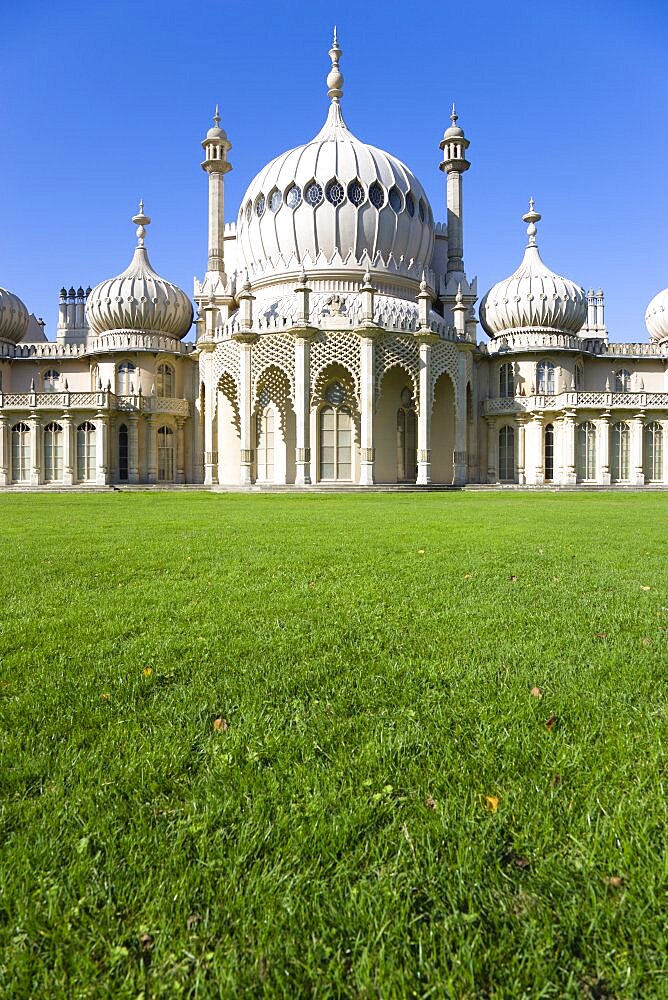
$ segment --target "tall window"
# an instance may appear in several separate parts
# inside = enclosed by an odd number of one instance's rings
[[[397,412],[397,476],[399,481],[410,482],[415,482],[417,475],[417,420],[412,391],[406,386],[401,393],[401,405]]]
[[[58,371],[53,369],[50,369],[44,373],[43,380],[44,392],[54,392],[59,390],[60,386],[60,375]]]
[[[611,429],[612,441],[611,474],[613,480],[622,481],[628,480],[630,476],[630,429],[628,424],[624,422],[618,422],[613,425]]]
[[[19,482],[28,480],[30,475],[30,430],[28,425],[22,422],[12,427],[11,438],[12,470],[12,480]]]
[[[172,482],[174,479],[174,434],[172,428],[163,426],[158,429],[158,481],[163,482]]]
[[[644,466],[645,482],[651,482],[663,481],[663,428],[658,422],[652,422],[644,427]]]
[[[96,429],[93,423],[87,421],[78,426],[76,439],[77,459],[77,481],[86,482],[95,478],[96,453]]]
[[[340,405],[345,400],[345,392],[341,383],[334,383],[327,388],[325,395],[328,404],[321,409],[319,415],[319,479],[324,480],[339,480],[350,481],[352,477],[352,462],[353,426],[350,411],[345,407]]]
[[[545,428],[544,437],[544,477],[546,481],[552,481],[554,478],[554,428],[552,424],[548,424]]]
[[[615,373],[614,380],[614,392],[629,392],[631,387],[631,373],[625,369],[621,369]]]
[[[63,477],[63,430],[60,424],[52,422],[45,426],[43,433],[44,443],[44,474],[45,482],[60,481]]]
[[[537,369],[537,394],[553,394],[555,391],[555,367],[552,361],[546,360],[538,362]]]
[[[575,366],[575,391],[581,391],[584,387],[584,367],[579,361]]]
[[[577,429],[577,456],[576,461],[577,477],[582,480],[596,480],[596,426],[590,421],[579,425]]]
[[[156,390],[158,397],[167,398],[174,398],[174,369],[169,364],[160,364],[157,369]]]
[[[514,481],[515,477],[515,437],[514,428],[509,426],[503,426],[499,432],[499,481]]]
[[[118,429],[118,480],[124,482],[128,480],[128,428],[126,424],[121,424]]]
[[[99,366],[95,363],[91,368],[91,391],[96,392],[99,386]]]
[[[131,393],[136,371],[136,366],[130,362],[122,362],[117,369],[117,395],[128,395]]]
[[[268,406],[258,415],[257,428],[257,476],[260,481],[274,482],[275,466],[275,412],[272,406]]]
[[[499,372],[499,395],[506,398],[514,396],[514,367],[512,363],[508,362],[501,365]]]

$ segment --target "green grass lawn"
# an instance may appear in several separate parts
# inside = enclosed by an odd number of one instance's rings
[[[223,495],[219,494],[1,496],[0,743],[0,996],[12,998],[350,997],[369,998],[668,997],[665,760],[668,611],[666,495],[631,494]]]

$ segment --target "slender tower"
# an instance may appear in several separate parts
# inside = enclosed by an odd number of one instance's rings
[[[220,126],[220,117],[217,105],[214,117],[214,126],[210,129],[202,143],[205,153],[205,158],[201,165],[204,171],[208,173],[209,179],[208,257],[207,272],[213,272],[220,275],[224,284],[226,280],[224,265],[224,175],[232,168],[226,157],[232,146],[224,130]]]
[[[439,148],[443,151],[443,160],[439,166],[447,175],[447,217],[448,239],[448,272],[464,272],[463,255],[463,218],[462,175],[470,166],[470,162],[464,157],[469,144],[462,129],[457,124],[458,116],[453,102],[451,117],[452,124],[445,132]]]

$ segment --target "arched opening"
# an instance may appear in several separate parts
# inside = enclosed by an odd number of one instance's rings
[[[136,366],[131,362],[126,361],[119,364],[117,368],[117,380],[116,393],[119,395],[129,395],[135,387],[134,383],[136,372]]]
[[[594,481],[596,477],[596,428],[592,421],[588,421],[578,425],[576,447],[576,473],[578,481]]]
[[[397,477],[399,482],[414,483],[417,477],[417,417],[414,403],[410,389],[404,389],[402,404],[397,411]]]
[[[661,424],[655,421],[645,426],[643,443],[644,473],[646,482],[663,482],[663,430]]]
[[[453,462],[455,443],[455,397],[453,381],[447,373],[443,373],[436,382],[434,387],[431,426],[431,447],[432,479],[433,483],[452,483],[454,470]]]
[[[631,388],[631,372],[625,369],[622,369],[615,372],[614,379],[614,392],[629,392]]]
[[[76,440],[77,482],[87,482],[95,479],[96,469],[96,428],[91,422],[87,421],[77,427]]]
[[[54,421],[45,426],[43,433],[44,475],[45,483],[61,481],[63,477],[63,430],[61,425]]]
[[[240,439],[240,429],[236,382],[229,373],[224,373],[219,379],[216,396],[214,413],[205,419],[212,419],[213,431],[212,438],[216,451],[211,460],[218,465],[218,482],[225,484],[238,484],[240,480],[240,462],[241,458]]]
[[[164,425],[158,428],[157,436],[158,438],[158,482],[174,482],[174,471],[175,464],[174,459],[174,433],[172,428]]]
[[[553,362],[549,360],[543,360],[538,363],[536,373],[536,390],[538,394],[554,394],[555,390],[555,366]]]
[[[129,457],[129,451],[128,428],[126,424],[121,424],[118,429],[118,475],[119,481],[124,482],[128,481]]]
[[[500,482],[514,482],[516,477],[515,468],[515,432],[513,427],[506,425],[499,430],[499,466],[498,473]]]
[[[552,424],[548,424],[545,428],[544,435],[544,478],[547,483],[554,480],[554,428]]]
[[[168,364],[161,364],[157,366],[156,379],[156,395],[161,398],[173,398],[175,395],[175,375],[174,368]]]
[[[417,457],[417,422],[413,378],[403,366],[393,366],[385,372],[380,383],[376,410],[374,416],[375,476],[377,483],[414,482],[416,477]]]
[[[45,372],[43,378],[43,384],[44,392],[55,392],[60,390],[60,375],[58,371],[54,369],[50,369]]]
[[[11,477],[13,482],[24,482],[29,480],[30,474],[30,429],[26,423],[20,422],[12,427],[11,436]]]
[[[617,422],[612,426],[611,431],[612,440],[611,445],[611,480],[619,482],[628,481],[630,477],[630,426],[624,422]]]
[[[346,395],[340,383],[334,382],[325,391],[326,404],[318,411],[318,464],[319,480],[324,481],[351,482],[353,473],[353,423],[350,411],[343,403]]]
[[[515,393],[514,378],[514,366],[512,362],[502,363],[499,370],[499,395],[504,398],[513,397]]]
[[[290,384],[285,372],[276,366],[272,365],[263,371],[257,383],[255,411],[256,455],[256,478],[261,482],[272,482],[277,484],[294,483],[295,475],[296,421],[292,402]],[[271,460],[271,468],[266,464]]]
[[[274,407],[270,403],[257,416],[257,460],[256,477],[259,482],[275,483],[276,450],[276,437],[278,421]]]

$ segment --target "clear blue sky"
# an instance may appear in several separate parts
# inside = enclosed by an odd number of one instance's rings
[[[612,340],[645,340],[644,312],[649,299],[668,284],[668,61],[668,5],[664,1],[499,2],[325,3],[315,0],[306,5],[229,0],[141,0],[92,3],[72,0],[0,0],[0,86],[2,227],[0,233],[0,284],[18,293],[32,311],[46,319],[49,338],[55,337],[59,287],[94,284],[125,269],[135,241],[130,219],[141,195],[153,220],[147,243],[154,268],[192,294],[192,275],[203,275],[206,259],[206,178],[200,167],[201,143],[217,100],[233,148],[226,183],[227,218],[235,220],[240,199],[254,174],[277,153],[311,139],[327,114],[325,86],[332,21],[338,24],[345,80],[343,108],[348,125],[359,138],[388,150],[407,162],[427,189],[436,219],[444,219],[445,190],[438,146],[454,98],[470,144],[471,169],[465,177],[465,262],[470,275],[478,274],[480,294],[517,267],[525,241],[521,216],[532,193],[543,216],[538,241],[546,264],[586,286],[603,286]]]

